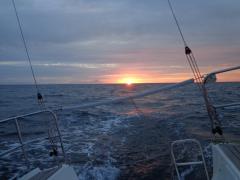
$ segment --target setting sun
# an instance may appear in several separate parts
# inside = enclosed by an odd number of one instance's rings
[[[132,79],[128,79],[126,83],[127,85],[131,85],[133,83]]]
[[[136,78],[130,77],[124,77],[126,78],[119,79],[118,82],[119,83],[130,85],[137,83],[140,83],[140,80]]]

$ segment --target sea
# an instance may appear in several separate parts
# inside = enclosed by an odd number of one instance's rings
[[[62,110],[63,108],[122,97],[169,85],[170,84],[134,84],[130,85],[118,84],[66,84],[50,85],[38,85],[44,99],[44,104],[39,104],[36,95],[36,88],[32,85],[0,85],[0,119],[7,118],[39,111],[44,111],[24,117],[19,117],[0,124],[0,155],[10,149],[16,149],[0,156],[0,179],[7,179],[19,177],[28,171],[37,167],[44,168],[49,168],[54,165],[65,162],[73,166],[80,180],[105,180],[166,179],[177,179],[171,156],[171,143],[176,140],[190,138],[196,139],[201,143],[209,175],[212,176],[212,161],[211,144],[213,137],[211,133],[211,124],[207,114],[203,99],[199,90],[195,84],[188,85],[170,90],[164,91],[137,99],[129,99],[119,103],[101,105],[96,107],[80,108]],[[234,82],[225,83],[219,82],[207,86],[211,102],[216,105],[240,102],[240,83]],[[218,116],[221,121],[225,139],[229,141],[238,141],[240,136],[240,106],[233,108],[217,109]],[[192,151],[198,151],[193,143],[177,147],[173,151],[178,162],[185,161],[189,158],[197,160],[200,156]],[[182,179],[205,179],[203,166],[188,166],[180,169]],[[66,155],[64,160],[57,129],[53,114],[45,110],[54,110],[61,135],[64,149]],[[19,146],[19,141],[16,126],[16,120],[21,134],[21,138],[27,161],[25,159],[21,148],[15,148]],[[55,148],[58,156],[50,156]]]

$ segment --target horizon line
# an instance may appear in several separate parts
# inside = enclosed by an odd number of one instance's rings
[[[125,85],[128,83],[40,83],[37,85]],[[180,82],[142,82],[140,83],[132,83],[132,85],[149,84],[175,84]],[[26,83],[14,83],[8,84],[2,83],[4,84],[0,84],[0,86],[5,85],[10,85],[8,86],[15,85],[24,85],[35,86],[34,84]],[[240,81],[217,81],[219,82],[214,82],[217,83],[240,83]]]

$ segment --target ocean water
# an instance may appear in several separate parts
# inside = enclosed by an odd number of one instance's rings
[[[203,148],[209,174],[212,174],[211,165],[212,159],[210,142],[211,142],[210,124],[203,102],[203,100],[195,84],[186,86],[137,99],[129,100],[123,102],[95,107],[62,111],[56,112],[68,163],[74,166],[80,180],[147,179],[173,179],[177,177],[171,162],[170,149],[171,142],[179,139],[194,138],[200,141]],[[20,149],[15,151],[0,158],[0,179],[6,179],[10,177],[17,176],[37,166],[47,168],[61,161],[61,151],[59,146],[59,158],[50,157],[51,145],[46,137],[47,129],[52,126],[49,122],[53,120],[46,112],[25,118],[18,119],[24,142],[35,140],[24,147],[30,162],[27,167]],[[99,101],[112,98],[125,96],[150,89],[168,85],[166,84],[139,84],[130,86],[124,85],[40,85],[41,92],[44,96],[45,106],[51,109]],[[0,85],[0,119],[41,110],[36,100],[34,85]],[[215,83],[208,86],[209,91],[212,102],[217,105],[227,103],[239,102],[240,96],[240,83]],[[234,109],[218,110],[226,139],[231,140],[238,140],[240,136],[240,108]],[[0,153],[10,148],[16,147],[18,143],[16,128],[14,122],[0,123]],[[181,168],[181,173],[184,179],[204,179],[201,167],[193,167]],[[180,160],[188,150],[180,148],[176,150]]]

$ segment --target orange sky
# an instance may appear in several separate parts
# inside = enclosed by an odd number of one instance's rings
[[[120,64],[116,64],[114,70],[101,76],[101,82],[106,83],[126,83],[131,80],[134,83],[171,83],[183,81],[187,79],[193,78],[192,72],[184,54],[181,48],[170,48],[172,49],[164,48],[146,48],[141,50],[129,51],[126,53],[119,55],[115,55],[112,57],[113,61],[118,62],[123,62]],[[228,48],[220,46],[210,46],[206,47],[199,47],[194,49],[194,53],[202,75],[215,71],[228,68],[233,67],[238,65],[238,57],[233,56],[238,52],[238,48],[228,47]],[[240,82],[240,70],[236,70],[234,71],[225,73],[217,76],[217,82]],[[231,62],[226,60],[231,58]]]
[[[123,84],[130,83],[171,83],[184,81],[184,80],[192,78],[193,76],[191,72],[181,73],[172,73],[166,74],[168,73],[162,73],[144,72],[137,72],[139,71],[131,72],[124,72],[124,70],[121,72],[117,73],[113,75],[106,75],[102,77],[103,83],[125,83]],[[217,82],[239,82],[240,80],[240,71],[234,71],[226,73],[218,75],[217,76]]]

